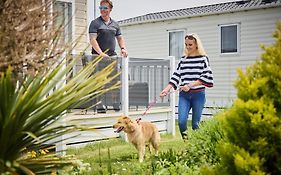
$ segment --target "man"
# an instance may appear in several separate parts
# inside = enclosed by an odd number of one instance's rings
[[[102,62],[100,62],[98,66],[96,72],[112,62],[108,58],[112,57],[116,57],[117,55],[115,51],[116,42],[116,38],[121,51],[121,56],[125,58],[128,56],[128,53],[125,46],[125,42],[123,36],[121,35],[121,31],[119,25],[115,20],[111,19],[110,14],[113,7],[113,3],[109,0],[101,0],[99,8],[101,16],[92,21],[89,27],[89,33],[90,41],[92,48],[92,53],[94,57],[100,55],[105,58]],[[106,113],[106,105],[111,105],[106,103],[107,99],[109,95],[104,94],[97,100],[102,102],[97,106],[97,113]],[[113,105],[114,109],[119,110],[119,103],[117,99],[111,96],[112,99],[108,101],[113,101]],[[105,53],[103,53],[107,50],[109,50]],[[115,82],[110,82],[113,83]]]
[[[115,51],[116,42],[115,39],[116,38],[118,42],[118,44],[121,50],[121,56],[125,57],[129,56],[125,46],[125,42],[123,37],[122,37],[120,28],[118,23],[112,19],[111,20],[110,14],[112,10],[113,6],[112,2],[109,0],[101,0],[99,10],[100,8],[100,12],[101,16],[92,21],[89,27],[89,31],[90,41],[92,48],[92,54],[96,55],[100,55],[104,57],[108,57],[117,55]],[[108,49],[109,49],[107,53],[103,53]]]

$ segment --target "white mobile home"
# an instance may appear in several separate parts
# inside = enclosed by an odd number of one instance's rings
[[[236,96],[236,91],[233,85],[237,75],[237,68],[244,68],[257,60],[262,52],[260,44],[270,45],[274,40],[271,34],[275,31],[276,23],[281,21],[281,0],[244,0],[190,8],[185,8],[177,10],[154,13],[127,19],[120,21],[122,33],[125,38],[130,57],[145,58],[163,58],[171,55],[178,58],[183,54],[184,40],[184,36],[189,33],[198,33],[202,41],[209,58],[214,74],[214,87],[207,90],[207,106],[224,106],[229,105]]]

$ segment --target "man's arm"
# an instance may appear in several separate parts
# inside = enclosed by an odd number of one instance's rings
[[[100,55],[104,57],[108,57],[108,55],[102,52],[102,51],[96,39],[97,37],[97,33],[90,33],[89,35],[90,39],[90,43],[94,50]]]
[[[121,54],[123,57],[127,57],[128,55],[128,53],[125,45],[125,41],[123,37],[121,36],[123,35],[121,35],[117,36],[117,38],[118,44],[121,50]]]

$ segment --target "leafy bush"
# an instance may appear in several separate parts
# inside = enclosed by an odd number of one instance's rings
[[[206,174],[246,174],[270,174],[274,175],[281,174],[281,89],[281,24],[277,24],[277,31],[272,35],[276,38],[276,42],[271,46],[268,47],[262,46],[265,52],[261,57],[261,60],[258,61],[253,65],[244,73],[240,70],[238,79],[236,85],[238,92],[238,98],[230,109],[222,114],[224,128],[228,141],[220,146],[219,153],[222,159],[221,161],[221,165],[216,167],[213,171],[206,171]]]
[[[177,148],[172,148],[166,152],[162,152],[156,160],[156,165],[158,172],[161,172],[165,174],[192,174],[192,175],[196,174],[200,174],[200,167],[205,166],[211,166],[219,162],[220,159],[217,154],[216,150],[217,144],[221,142],[224,138],[223,131],[219,122],[216,118],[211,119],[207,120],[202,123],[199,130],[192,131],[188,132],[190,133],[189,139],[185,145],[186,149],[178,153]]]

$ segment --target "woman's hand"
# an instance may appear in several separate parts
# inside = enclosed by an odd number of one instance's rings
[[[169,92],[169,91],[165,89],[160,93],[160,97],[162,97],[166,96]]]
[[[170,84],[165,88],[164,88],[160,94],[160,97],[163,97],[169,94],[169,92],[172,87]]]
[[[188,92],[191,88],[190,84],[186,84],[186,85],[180,87],[180,91]]]

